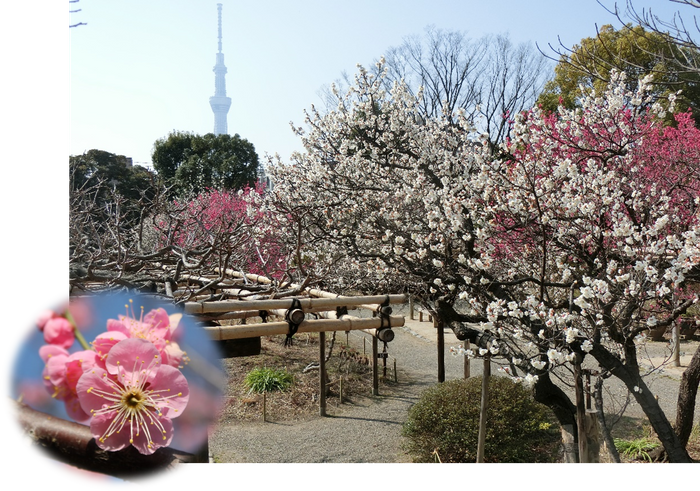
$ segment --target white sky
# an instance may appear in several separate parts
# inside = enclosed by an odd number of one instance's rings
[[[319,90],[340,77],[343,71],[354,74],[357,62],[369,66],[390,47],[399,45],[407,35],[421,34],[429,24],[443,29],[464,31],[474,39],[486,34],[509,33],[514,42],[536,42],[545,49],[549,43],[557,44],[559,35],[567,47],[595,33],[595,26],[616,21],[594,0],[364,0],[344,1],[312,0],[283,1],[181,0],[79,0],[81,11],[70,18],[88,24],[71,30],[71,81],[70,154],[79,154],[94,148],[132,157],[135,162],[150,162],[153,143],[173,130],[189,131],[201,134],[213,131],[214,118],[208,102],[214,91],[214,67],[217,48],[217,2],[223,3],[223,50],[227,70],[227,95],[233,100],[228,116],[229,134],[238,133],[254,145],[260,157],[278,152],[285,160],[293,150],[302,149],[298,138],[291,132],[289,123],[303,124],[303,110],[320,101]],[[673,3],[655,0],[671,12],[675,10]]]

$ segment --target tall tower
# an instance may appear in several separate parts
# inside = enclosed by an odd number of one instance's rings
[[[222,52],[222,3],[217,4],[218,14],[218,51],[216,55],[216,64],[213,69],[215,76],[215,94],[209,100],[215,118],[214,133],[216,135],[228,133],[227,124],[227,116],[231,103],[231,99],[226,96],[225,76],[227,70],[224,64],[224,55]]]

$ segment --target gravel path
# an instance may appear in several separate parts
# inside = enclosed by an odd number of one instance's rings
[[[328,407],[328,417],[317,416],[301,421],[237,423],[217,426],[209,440],[210,453],[215,462],[284,463],[378,463],[409,462],[410,458],[401,451],[401,429],[408,410],[417,401],[424,390],[437,382],[436,346],[434,329],[427,322],[407,321],[405,327],[394,329],[396,336],[388,348],[390,356],[397,359],[398,383],[384,384],[380,382],[379,396],[357,397],[350,403],[345,403],[337,407]],[[660,403],[669,418],[675,418],[675,406],[681,369],[667,369],[649,375],[646,382],[659,399]],[[448,354],[445,358],[446,380],[463,377],[463,358],[452,357]],[[608,379],[605,386],[611,391],[605,397],[611,401],[613,395],[621,396],[627,392],[618,382]],[[666,344],[653,342],[650,353],[658,364],[667,351]],[[642,417],[643,413],[634,401],[625,412],[627,416]],[[684,344],[682,350],[688,354],[681,360],[687,362],[697,346],[697,342]],[[482,371],[482,360],[471,362],[471,375],[480,375]],[[450,332],[445,334],[446,349],[459,343]],[[700,401],[696,407],[696,419],[700,414]]]

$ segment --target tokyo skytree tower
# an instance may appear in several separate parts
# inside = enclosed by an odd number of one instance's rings
[[[227,124],[227,116],[231,103],[231,98],[226,96],[225,74],[227,73],[227,69],[224,64],[224,55],[222,52],[222,3],[217,4],[218,14],[218,51],[216,55],[216,64],[213,69],[215,76],[215,94],[209,100],[210,105],[214,114],[215,121],[214,128],[214,134],[218,135],[228,133]]]

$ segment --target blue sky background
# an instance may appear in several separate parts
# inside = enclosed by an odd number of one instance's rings
[[[303,124],[303,110],[320,101],[319,90],[339,78],[344,71],[353,74],[357,63],[370,65],[392,46],[400,45],[406,36],[422,34],[428,25],[447,30],[460,30],[475,39],[487,34],[509,34],[515,43],[532,42],[547,50],[550,43],[557,46],[559,36],[566,47],[578,42],[581,38],[595,35],[597,25],[618,22],[594,0],[459,0],[358,0],[350,1],[306,0],[299,1],[163,0],[79,0],[81,12],[71,15],[71,21],[88,23],[71,31],[70,154],[79,154],[94,148],[132,157],[135,162],[149,163],[153,142],[174,130],[189,131],[201,134],[213,131],[214,118],[207,99],[214,94],[214,67],[217,48],[217,3],[223,3],[223,50],[227,70],[227,95],[233,99],[228,118],[229,134],[238,133],[254,145],[259,155],[279,153],[284,159],[302,146],[288,123]],[[654,10],[670,15],[678,6],[664,0],[634,2],[640,6],[654,5]],[[601,0],[611,8],[614,2]]]

